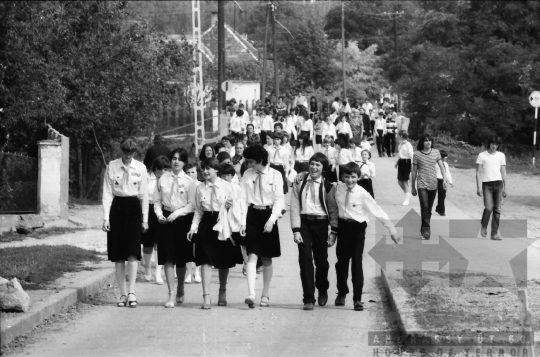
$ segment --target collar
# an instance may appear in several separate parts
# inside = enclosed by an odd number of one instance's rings
[[[222,179],[218,177],[215,182],[216,183],[212,183],[214,184],[207,182],[209,181],[205,181],[205,188],[208,189],[213,186],[220,188],[221,186]]]
[[[320,176],[317,180],[313,180],[309,174],[308,172],[308,177],[307,181],[311,181],[319,184],[322,182],[322,176]]]
[[[269,167],[270,169],[269,163],[268,166],[267,164],[261,172],[263,174],[267,174],[269,171]],[[253,171],[257,174],[259,172],[256,170]]]
[[[176,178],[184,178],[182,177],[187,176],[183,170],[177,175],[176,175],[171,171],[170,170],[170,174],[173,179]]]
[[[151,180],[157,180],[157,177],[156,177],[154,172],[152,171],[150,171],[149,178]]]

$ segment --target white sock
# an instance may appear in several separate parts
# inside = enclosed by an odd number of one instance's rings
[[[273,274],[273,265],[269,265],[271,266],[263,266],[263,291],[262,295],[269,297],[269,289]]]
[[[248,291],[249,295],[251,295],[255,296],[255,290],[256,270],[256,262],[250,263],[252,262],[248,262],[246,265],[247,277],[248,287]]]
[[[149,253],[151,254],[143,254],[143,256],[145,267],[145,275],[150,275],[151,273],[151,260],[153,253]],[[147,273],[149,274],[146,274]]]

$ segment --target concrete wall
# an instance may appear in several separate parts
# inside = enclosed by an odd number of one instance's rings
[[[40,215],[54,219],[68,219],[69,182],[69,138],[62,135],[52,128],[49,128],[48,139],[38,142],[38,212]]]

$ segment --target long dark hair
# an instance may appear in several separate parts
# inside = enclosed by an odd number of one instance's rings
[[[417,149],[420,151],[423,151],[424,149],[424,144],[426,140],[430,141],[431,143],[431,149],[435,148],[434,147],[434,141],[432,136],[428,133],[425,133],[421,135],[417,145]]]
[[[301,133],[298,135],[298,139],[297,139],[295,144],[296,148],[295,149],[295,153],[301,146],[303,154],[305,152],[305,148],[306,146],[310,146],[311,143],[310,143],[308,135],[305,133]],[[300,139],[302,139],[302,144],[300,144]]]
[[[201,162],[203,161],[207,158],[205,154],[206,148],[209,147],[212,149],[213,156],[214,158],[215,154],[212,144],[204,144],[199,154],[199,159]]]
[[[317,98],[315,96],[311,96],[310,100],[309,104],[310,102],[310,110],[313,111],[318,111],[318,105]],[[312,101],[313,99],[315,100],[314,102]],[[312,109],[315,108],[315,110]]]

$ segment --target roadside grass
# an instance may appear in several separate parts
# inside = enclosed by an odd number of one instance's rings
[[[24,289],[33,290],[45,289],[49,284],[59,278],[65,273],[91,269],[82,265],[83,262],[98,262],[104,259],[96,251],[92,251],[69,245],[37,245],[39,246],[21,247],[13,247],[0,249],[0,276],[7,279],[17,278]]]
[[[431,281],[415,296],[409,295],[408,302],[414,310],[414,316],[418,324],[427,331],[447,332],[490,331],[520,331],[521,327],[519,323],[519,304],[516,285],[512,278],[502,276],[468,272],[466,278],[460,287],[449,287],[449,279],[457,278],[444,272],[422,271],[422,277]],[[532,279],[526,282],[530,305],[533,316],[533,329],[537,331],[540,327],[540,323],[538,319],[540,303],[536,303],[540,292],[540,282]],[[411,272],[413,279],[408,280],[412,287],[416,283],[414,277],[415,273]]]
[[[11,231],[5,232],[0,235],[0,243],[4,243],[14,241],[21,241],[29,237],[37,239],[42,239],[50,236],[54,236],[86,230],[86,228],[62,227],[49,227],[47,228],[40,228],[33,231],[33,232],[26,235],[24,234],[18,234],[17,232]]]
[[[94,200],[86,198],[79,198],[71,196],[69,196],[68,203],[68,207],[73,208],[71,207],[78,206],[82,206],[89,205],[93,206],[98,205],[102,205],[102,201],[100,200]]]

